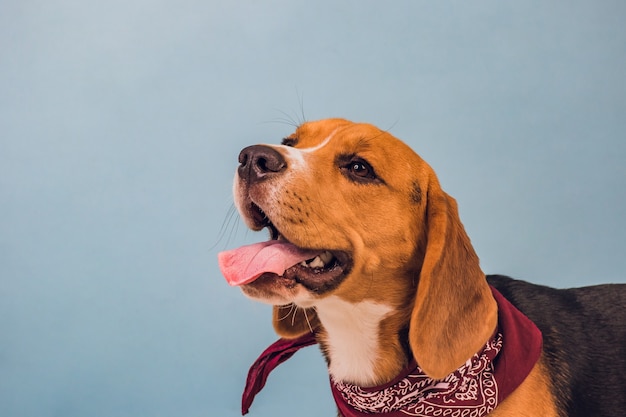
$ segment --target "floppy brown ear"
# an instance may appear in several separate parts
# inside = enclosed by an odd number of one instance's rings
[[[286,338],[296,338],[308,332],[313,332],[319,327],[320,323],[315,310],[297,307],[293,304],[281,306],[274,306],[272,320],[274,329],[279,336]]]
[[[455,200],[444,192],[433,174],[430,180],[428,191],[425,224],[427,230],[425,254],[417,288],[415,304],[412,312],[409,333],[409,342],[415,358],[420,367],[430,376],[437,379],[443,378],[461,366],[486,343],[494,331],[497,323],[497,307],[480,266],[478,258],[460,221]]]

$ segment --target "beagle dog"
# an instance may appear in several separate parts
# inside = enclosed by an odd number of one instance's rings
[[[269,229],[270,240],[219,254],[219,264],[229,284],[239,286],[246,296],[273,305],[273,326],[284,343],[319,344],[326,359],[339,414],[347,417],[365,415],[581,417],[620,417],[626,414],[626,284],[611,284],[572,289],[555,289],[501,276],[486,276],[459,218],[456,201],[443,191],[432,168],[404,143],[372,125],[337,118],[304,123],[278,145],[256,145],[242,149],[234,182],[234,204],[251,230]],[[409,397],[412,409],[403,409]],[[441,402],[432,402],[442,393]]]

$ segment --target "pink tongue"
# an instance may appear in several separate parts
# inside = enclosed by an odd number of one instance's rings
[[[287,269],[296,264],[305,260],[313,258],[318,255],[321,251],[304,250],[284,241],[271,240],[271,241],[264,242],[243,246],[239,248],[218,253],[218,262],[222,273],[231,286],[237,286],[247,284],[255,280],[264,273],[268,272],[282,275]]]

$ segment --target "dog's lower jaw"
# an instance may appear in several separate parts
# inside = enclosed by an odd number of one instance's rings
[[[393,379],[406,363],[402,349],[390,354],[383,347],[394,345],[388,340],[382,340],[381,324],[396,311],[393,307],[367,300],[356,303],[348,302],[337,296],[330,296],[316,302],[316,311],[323,328],[320,338],[320,342],[329,362],[329,372],[333,380],[352,383],[364,387],[369,387],[379,385]],[[384,364],[393,364],[390,368]]]

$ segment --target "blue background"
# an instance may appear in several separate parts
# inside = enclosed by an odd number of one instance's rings
[[[531,281],[560,287],[626,281],[626,180],[626,3],[620,0],[428,2],[418,1],[383,1],[3,0],[0,4],[0,415],[9,417],[58,416],[236,416],[247,367],[273,339],[269,307],[249,301],[223,281],[216,264],[217,251],[267,238],[264,233],[249,233],[232,209],[231,184],[239,148],[258,142],[277,142],[293,130],[287,119],[339,117],[374,123],[406,141],[434,166],[445,189],[459,200],[461,215],[486,272],[510,274]],[[252,407],[252,416],[334,416],[324,363],[316,348],[308,348],[278,369]]]

